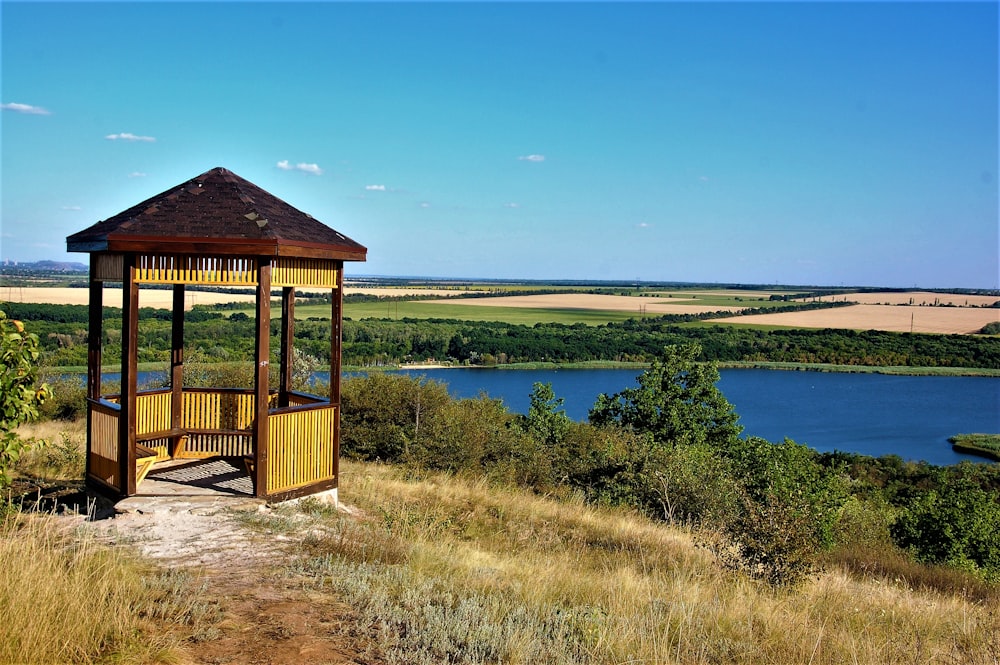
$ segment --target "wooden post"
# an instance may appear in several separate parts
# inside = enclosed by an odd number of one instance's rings
[[[183,379],[185,288],[185,284],[173,284],[171,345],[171,371],[170,375],[171,395],[171,429],[177,431],[182,427],[183,413]],[[171,439],[171,446],[170,455],[173,456],[176,452],[179,436],[175,434]]]
[[[135,280],[135,254],[126,254],[123,261],[122,343],[120,416],[119,421],[119,472],[121,493],[125,496],[133,496],[136,492],[136,452],[135,448],[136,422],[137,349],[138,337],[138,285]]]
[[[292,383],[294,351],[294,305],[295,291],[294,287],[284,287],[282,293],[281,345],[281,359],[278,403],[279,407],[287,407],[289,403],[288,394],[292,389]]]
[[[255,367],[255,412],[253,442],[254,450],[254,481],[255,497],[266,497],[268,492],[267,482],[268,460],[267,456],[268,444],[268,401],[269,391],[268,378],[269,368],[271,264],[269,257],[258,258],[258,280],[256,296]]]
[[[339,454],[341,387],[342,342],[343,290],[343,261],[338,261],[336,267],[336,288],[332,291],[331,322],[330,395],[330,404],[336,408],[333,420],[333,459],[334,487],[339,487]]]
[[[103,302],[103,282],[97,279],[97,258],[96,254],[90,254],[90,270],[88,314],[88,357],[87,398],[98,400],[101,396],[102,372]],[[85,479],[90,477],[91,469],[91,459],[92,445],[91,436],[92,428],[91,424],[92,410],[88,403],[87,408],[87,446],[85,460]]]

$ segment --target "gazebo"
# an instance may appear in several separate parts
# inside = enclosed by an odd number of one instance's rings
[[[345,261],[365,261],[368,249],[230,171],[215,168],[66,238],[68,251],[90,253],[87,401],[88,405],[86,479],[89,487],[119,497],[132,496],[154,462],[172,459],[222,457],[242,457],[252,481],[254,495],[274,502],[337,489],[339,477],[339,427],[343,267]],[[256,308],[254,380],[252,387],[196,388],[184,386],[184,307],[186,285],[241,286],[256,289]],[[331,289],[330,394],[321,397],[292,390],[292,370],[295,288]],[[171,353],[168,388],[137,391],[139,285],[172,285]],[[121,394],[102,395],[103,283],[122,283]],[[271,292],[281,288],[280,369],[277,390],[269,390]]]

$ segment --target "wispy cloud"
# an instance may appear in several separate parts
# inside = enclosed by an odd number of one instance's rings
[[[431,204],[428,202],[424,201],[419,203],[419,207],[424,208],[430,208]]]
[[[519,208],[521,204],[514,202],[509,202],[504,204],[505,209],[506,208]]]
[[[0,105],[0,109],[7,111],[13,111],[18,113],[34,115],[51,115],[50,111],[42,107],[19,103],[4,103]]]
[[[147,174],[144,172],[134,171],[128,174],[129,179],[130,178],[146,177]]]
[[[538,154],[530,154],[528,155],[519,156],[518,160],[522,161],[537,162],[544,162],[546,158],[544,155]]]
[[[299,171],[315,175],[321,175],[324,171],[317,163],[307,163],[301,162],[293,165],[287,160],[282,160],[276,163],[276,167],[282,170],[289,171]]]
[[[120,140],[130,142],[156,142],[156,137],[137,135],[126,132],[122,132],[124,133],[111,134],[104,136],[106,140],[116,141]]]
[[[642,228],[641,229],[647,228],[651,228],[652,226],[653,225],[645,221],[643,221],[636,224],[637,229],[638,228]]]
[[[61,209],[67,211],[81,211],[83,207],[76,205],[65,205],[61,207]]]
[[[387,191],[386,186],[381,184],[374,184],[372,185],[366,185],[364,190],[371,191],[383,191],[381,192]]]

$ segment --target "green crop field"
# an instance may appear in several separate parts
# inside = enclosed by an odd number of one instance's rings
[[[507,307],[483,307],[428,301],[388,301],[390,302],[345,303],[344,316],[355,320],[374,318],[402,319],[406,318],[423,319],[448,319],[470,321],[498,321],[515,324],[533,325],[537,323],[560,323],[569,324],[580,323],[595,325],[623,321],[636,316],[636,312],[569,309],[546,309]],[[314,317],[329,318],[330,306],[303,305],[295,307],[295,316],[299,319]]]

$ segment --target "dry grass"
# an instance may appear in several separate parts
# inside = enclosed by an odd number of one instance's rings
[[[2,286],[0,290],[0,301],[21,303],[60,304],[88,305],[89,290],[85,288],[53,287],[32,287]],[[235,302],[243,302],[251,304],[255,303],[255,292],[249,288],[245,294],[218,293],[189,290],[185,291],[185,309],[190,310],[195,304],[206,305]],[[140,289],[140,306],[164,309],[172,309],[172,291],[168,289]],[[103,300],[105,306],[121,307],[122,299],[122,288],[104,287]]]
[[[518,491],[493,489],[482,482],[435,476],[416,483],[394,468],[345,463],[342,499],[364,511],[361,521],[317,509],[311,513],[317,527],[306,544],[309,555],[291,571],[306,586],[331,590],[357,610],[363,630],[378,638],[378,651],[388,662],[623,663],[995,663],[1000,656],[1000,628],[996,596],[989,591],[976,602],[961,594],[922,590],[880,574],[832,569],[792,591],[778,592],[721,571],[707,551],[694,545],[694,534],[622,512],[596,510],[577,503],[560,503]]]
[[[987,324],[1000,320],[1000,310],[987,308],[868,305],[864,304],[828,309],[766,314],[717,319],[712,323],[732,323],[788,327],[793,328],[828,328],[862,330],[879,330],[897,332],[933,333],[948,334],[968,334],[977,332]]]
[[[141,565],[122,550],[103,547],[82,533],[67,529],[67,518],[13,514],[0,523],[0,663],[18,664],[35,663],[177,663],[181,643],[193,627],[215,616],[215,605],[201,601],[194,580],[186,573],[159,572]]]

